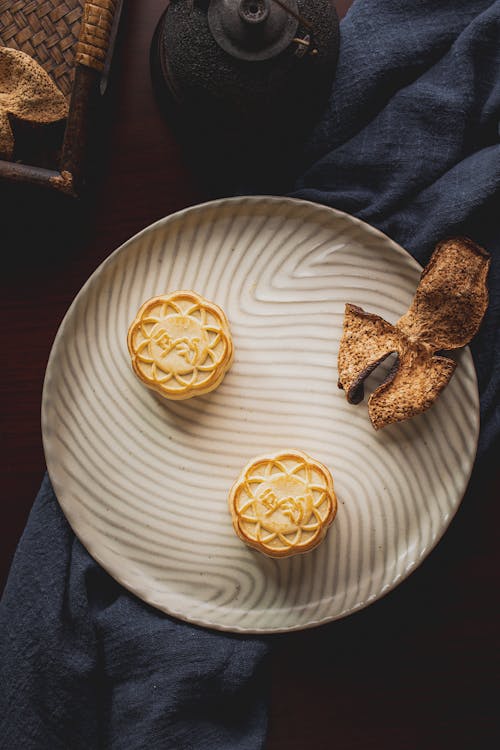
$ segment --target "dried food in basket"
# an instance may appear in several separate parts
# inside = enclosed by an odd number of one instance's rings
[[[16,145],[10,161],[4,158],[10,154],[4,151],[0,160],[0,180],[47,187],[73,195],[78,195],[82,181],[86,151],[86,141],[96,110],[95,105],[103,73],[111,55],[123,0],[67,0],[63,3],[58,0],[47,0],[43,3],[34,3],[29,0],[18,0],[15,4],[9,0],[0,0],[0,45],[24,52],[39,63],[64,95],[68,106],[67,122],[46,126],[48,139],[41,138],[39,130],[28,127],[24,120],[16,121]]]
[[[65,97],[42,67],[32,58],[24,52],[0,46],[0,158],[10,160],[14,157],[16,134],[16,122],[33,125],[47,125],[66,119],[68,112],[68,105]]]

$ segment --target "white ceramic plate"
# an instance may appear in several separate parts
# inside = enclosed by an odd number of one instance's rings
[[[60,504],[75,532],[92,556],[118,581],[151,605],[179,618],[213,628],[242,632],[278,632],[315,626],[346,615],[371,603],[400,582],[420,563],[442,535],[461,501],[473,466],[478,432],[478,397],[471,352],[463,350],[453,379],[432,410],[412,420],[375,433],[369,422],[366,405],[350,406],[337,386],[336,362],[345,302],[353,302],[394,322],[406,310],[419,280],[420,267],[404,250],[378,231],[344,213],[306,202],[283,198],[245,197],[197,205],[161,220],[128,241],[97,269],[73,302],[58,332],[48,364],[43,396],[42,423],[47,466]],[[131,369],[126,345],[127,329],[142,302],[152,296],[176,289],[193,289],[223,307],[229,319],[235,344],[234,365],[218,390],[199,398],[164,404],[137,380]],[[338,515],[323,544],[309,554],[280,560],[267,558],[245,547],[233,532],[226,494],[243,466],[254,456],[289,448],[305,451],[331,469],[339,502]],[[367,391],[385,376],[378,370]]]

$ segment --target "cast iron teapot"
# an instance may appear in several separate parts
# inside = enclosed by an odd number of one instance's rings
[[[299,141],[319,116],[330,92],[338,55],[339,41],[339,22],[331,0],[171,0],[159,22],[151,46],[151,68],[155,92],[167,115],[180,126],[177,131],[182,138],[206,142],[204,147],[217,148],[221,145],[252,152],[252,162],[257,155],[269,154]]]

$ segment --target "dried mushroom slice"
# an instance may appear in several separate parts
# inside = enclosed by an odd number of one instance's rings
[[[67,118],[68,110],[66,99],[46,72],[33,58],[21,51],[0,46],[0,159],[12,159],[14,148],[14,138],[10,121],[11,115],[29,123],[48,124]]]
[[[339,348],[338,361],[338,386],[346,391],[347,400],[355,405],[364,399],[364,381],[372,371],[392,353],[399,350],[399,334],[395,327],[377,315],[365,312],[362,308],[351,304],[346,304],[343,326],[343,333]]]
[[[410,337],[426,342],[436,350],[452,350],[466,345],[476,334],[488,305],[488,293],[486,281],[490,263],[490,256],[485,250],[468,238],[453,238],[438,244],[428,264],[422,273],[420,282],[410,308],[398,322],[396,326]]]
[[[363,398],[363,383],[367,376],[393,351],[397,354],[396,362],[386,379],[371,395],[368,404],[369,415],[375,430],[388,424],[405,420],[427,410],[435,401],[452,376],[456,366],[453,360],[435,354],[440,350],[450,350],[466,345],[477,332],[488,303],[486,280],[491,258],[486,251],[467,238],[454,238],[439,244],[424,271],[409,310],[394,326],[379,316],[364,311],[358,306],[346,304],[343,331],[338,354],[338,386],[346,391],[347,401],[358,404]]]
[[[443,389],[448,384],[457,364],[449,358],[434,355],[424,346],[408,347],[398,358],[398,365],[391,374],[371,395],[368,401],[368,411],[373,427],[377,430],[391,423],[402,421],[406,420],[427,410],[435,401]]]

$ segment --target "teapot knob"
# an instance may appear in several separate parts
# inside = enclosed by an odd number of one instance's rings
[[[295,36],[298,26],[298,8],[296,0],[284,0],[280,3],[273,0],[210,0],[208,11],[208,25],[211,33],[218,45],[226,52],[237,59],[252,61],[267,60],[276,56],[288,47]]]

